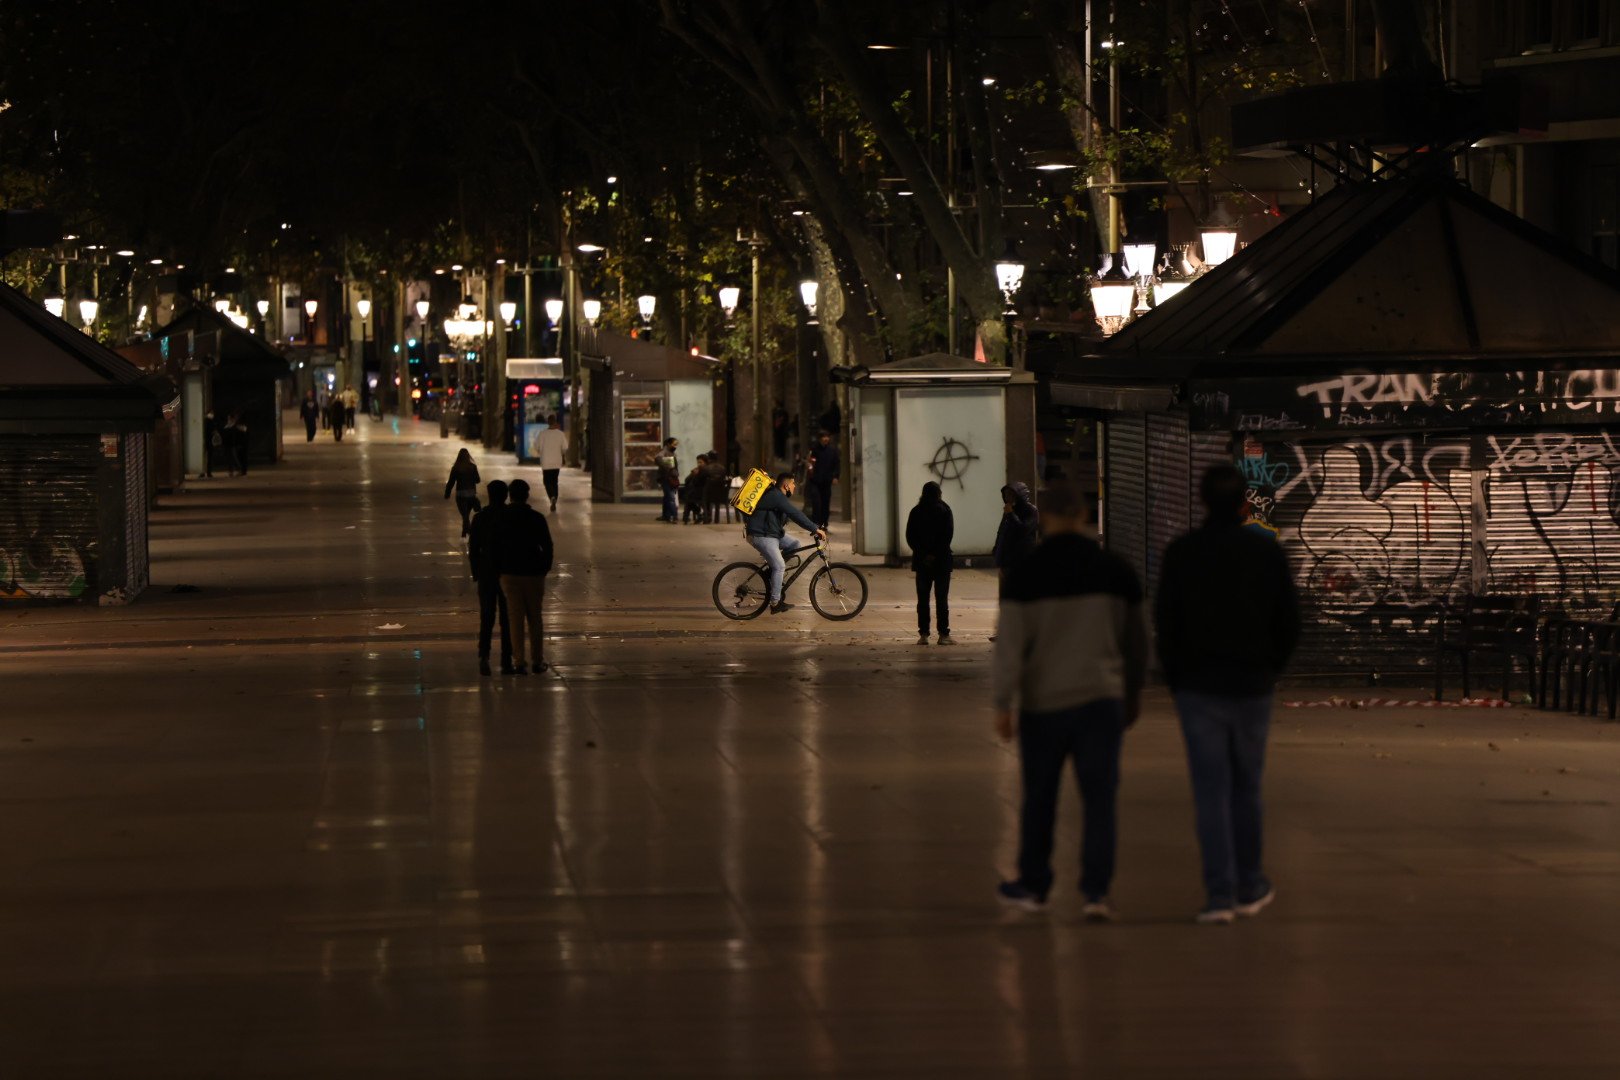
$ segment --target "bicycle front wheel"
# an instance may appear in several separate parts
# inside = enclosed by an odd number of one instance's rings
[[[828,563],[816,572],[810,584],[809,593],[812,605],[821,616],[831,620],[842,621],[854,618],[863,610],[867,600],[867,582],[859,570],[852,565],[840,563]]]
[[[764,611],[769,599],[767,581],[757,564],[739,562],[725,566],[715,577],[713,585],[713,600],[720,612],[728,618],[735,620],[745,620],[757,617]]]

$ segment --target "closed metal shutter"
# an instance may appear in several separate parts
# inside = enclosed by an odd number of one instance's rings
[[[1148,414],[1146,418],[1147,464],[1146,561],[1142,587],[1150,595],[1156,592],[1163,552],[1169,543],[1189,529],[1191,485],[1190,439],[1185,415]]]
[[[148,580],[148,438],[146,433],[132,433],[124,437],[123,459],[125,470],[125,548],[127,564],[124,581],[128,597],[132,598],[146,587]]]
[[[1433,663],[1438,606],[1467,592],[1472,581],[1470,444],[1465,436],[1400,435],[1291,443],[1247,441],[1238,454],[1238,465],[1247,478],[1258,527],[1274,529],[1289,556],[1301,594],[1304,623],[1296,672],[1342,674],[1419,671]]]
[[[0,601],[73,599],[96,594],[99,549],[97,473],[100,449],[97,437],[47,436],[0,436]]]
[[[1494,593],[1541,595],[1544,606],[1587,618],[1608,618],[1620,597],[1620,445],[1620,433],[1598,430],[1478,435],[1475,442],[1475,465],[1483,473],[1485,590]]]
[[[1146,500],[1147,477],[1146,424],[1143,414],[1124,414],[1108,419],[1105,430],[1104,542],[1107,548],[1120,556],[1145,580],[1147,571],[1147,547]]]

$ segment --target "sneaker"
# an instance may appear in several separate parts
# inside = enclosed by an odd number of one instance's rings
[[[1229,925],[1235,921],[1235,910],[1231,907],[1223,907],[1211,906],[1198,913],[1195,919],[1196,923],[1202,925]]]
[[[1046,896],[1032,891],[1017,881],[1004,881],[999,884],[997,890],[998,897],[1003,904],[1028,912],[1039,912],[1045,910]]]
[[[779,614],[792,609],[796,606],[784,601],[780,601],[770,607],[771,614]]]
[[[550,511],[555,514],[557,507],[557,500],[554,499],[550,501]]]
[[[1275,899],[1275,888],[1269,885],[1263,893],[1251,901],[1240,903],[1236,906],[1235,911],[1238,916],[1245,917],[1254,917]]]
[[[1084,902],[1081,909],[1082,918],[1086,921],[1097,923],[1114,921],[1118,916],[1106,897],[1093,899],[1089,899]]]
[[[492,670],[487,658],[480,658],[479,663],[479,671],[481,676],[488,676],[492,675]]]
[[[917,643],[919,645],[925,646],[929,644],[929,640],[928,635],[925,633],[919,635]]]
[[[543,674],[551,670],[551,665],[545,661],[541,660],[535,662],[532,667],[532,672],[537,675]]]
[[[955,644],[948,631],[938,635],[937,643],[942,646],[949,646]]]
[[[513,666],[512,674],[519,676],[525,676],[529,674],[528,670],[525,664],[519,663]]]

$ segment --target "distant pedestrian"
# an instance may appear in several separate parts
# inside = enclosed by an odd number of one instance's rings
[[[307,442],[314,442],[319,421],[319,407],[314,390],[308,390],[300,406],[300,416],[306,428]]]
[[[1081,494],[1065,482],[1047,492],[1047,537],[1012,573],[1001,596],[993,672],[996,731],[1004,741],[1018,736],[1023,786],[1017,877],[998,886],[1002,901],[1027,910],[1042,910],[1053,881],[1051,858],[1056,807],[1065,761],[1072,758],[1083,805],[1080,889],[1085,919],[1103,922],[1114,917],[1108,897],[1115,866],[1116,802],[1123,731],[1137,719],[1146,666],[1147,646],[1140,584],[1130,566],[1083,533],[1087,516]]]
[[[703,494],[706,481],[707,455],[699,454],[694,467],[683,481],[680,493],[681,511],[681,524],[701,523],[703,519]]]
[[[938,644],[951,645],[948,599],[953,557],[951,545],[954,535],[954,522],[951,508],[943,499],[940,484],[931,481],[924,484],[919,502],[910,512],[905,531],[906,541],[911,550],[917,597],[918,644],[927,645],[930,627],[930,592],[937,612]]]
[[[544,516],[528,506],[530,487],[523,479],[511,482],[508,492],[509,505],[502,511],[496,522],[494,551],[501,589],[506,598],[513,639],[514,674],[525,675],[529,670],[525,663],[525,646],[532,643],[532,670],[538,675],[548,668],[544,655],[542,610],[544,578],[553,565],[554,553],[552,538]]]
[[[317,401],[319,410],[321,430],[325,430],[329,427],[331,411],[331,395],[328,390],[322,389],[317,392]]]
[[[345,387],[341,394],[346,428],[354,431],[359,402],[359,394],[350,383]]]
[[[328,423],[334,435],[335,441],[341,442],[346,426],[346,408],[340,393],[334,393],[329,397],[328,408]]]
[[[706,456],[707,460],[703,495],[705,523],[718,523],[723,513],[729,522],[731,518],[731,509],[729,503],[729,479],[725,465],[717,451],[710,450]]]
[[[1004,584],[1013,572],[1034,550],[1040,539],[1040,515],[1033,503],[1028,486],[1020,482],[1014,482],[1002,487],[1003,513],[992,551],[993,562],[1000,572],[1001,579]]]
[[[231,475],[239,474],[246,476],[248,472],[248,426],[238,410],[229,416],[224,431],[224,444]]]
[[[785,461],[787,457],[787,445],[789,433],[789,422],[790,418],[783,402],[778,398],[772,410],[771,419],[774,459],[778,461]]]
[[[481,479],[476,465],[467,449],[462,448],[450,470],[443,496],[448,500],[454,495],[461,518],[461,533],[463,537],[468,536],[470,516],[479,509],[477,489]]]
[[[1262,776],[1275,681],[1291,657],[1299,632],[1298,599],[1286,555],[1272,537],[1244,527],[1247,485],[1240,471],[1229,465],[1217,465],[1205,472],[1199,490],[1208,514],[1203,526],[1174,540],[1165,550],[1155,608],[1158,653],[1181,720],[1193,790],[1206,902],[1196,921],[1208,924],[1230,924],[1237,915],[1253,916],[1274,899],[1275,891],[1262,869]]]
[[[224,426],[212,410],[205,413],[204,428],[206,447],[204,457],[204,477],[212,478],[214,469],[225,462],[224,435]]]
[[[839,452],[829,430],[819,432],[818,443],[814,448],[810,459],[808,488],[811,496],[810,516],[822,530],[827,528],[829,522],[833,486],[837,483],[841,470]]]
[[[489,482],[486,488],[488,503],[472,520],[468,534],[468,556],[472,576],[476,583],[480,608],[479,621],[478,652],[480,675],[491,675],[490,658],[494,624],[498,615],[501,644],[500,663],[502,674],[513,673],[512,643],[507,601],[501,589],[496,564],[495,544],[499,515],[504,511],[508,493],[507,483],[499,480]]]
[[[662,504],[659,520],[670,523],[679,523],[678,495],[681,483],[678,459],[678,440],[672,437],[665,440],[662,451],[656,459],[658,481],[662,495]]]
[[[566,435],[559,426],[556,414],[546,416],[546,426],[539,434],[536,448],[542,475],[543,485],[549,500],[550,510],[554,513],[557,507],[559,492],[559,475],[563,466],[567,443]]]

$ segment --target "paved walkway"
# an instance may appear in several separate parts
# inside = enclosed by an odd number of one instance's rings
[[[958,575],[957,649],[913,645],[908,575],[873,569],[873,605],[855,624],[826,624],[807,610],[746,625],[723,623],[707,598],[713,570],[744,551],[735,527],[663,527],[648,506],[591,506],[576,475],[553,522],[562,560],[549,613],[556,678],[479,679],[472,650],[473,599],[443,481],[455,448],[427,427],[364,424],[356,440],[290,443],[283,466],[192,486],[153,519],[154,589],[126,609],[0,609],[0,1075],[23,1077],[947,1076],[1230,1077],[1612,1077],[1620,1073],[1619,727],[1519,710],[1289,710],[1278,715],[1271,759],[1269,861],[1281,898],[1261,919],[1224,929],[1190,925],[1199,896],[1189,797],[1174,723],[1161,696],[1127,741],[1117,926],[1081,926],[1072,893],[1033,920],[999,912],[990,891],[1012,860],[1016,760],[990,736],[986,676],[993,585],[982,571]],[[1060,880],[1073,879],[1073,798],[1060,835]],[[485,476],[535,474],[480,456]]]

